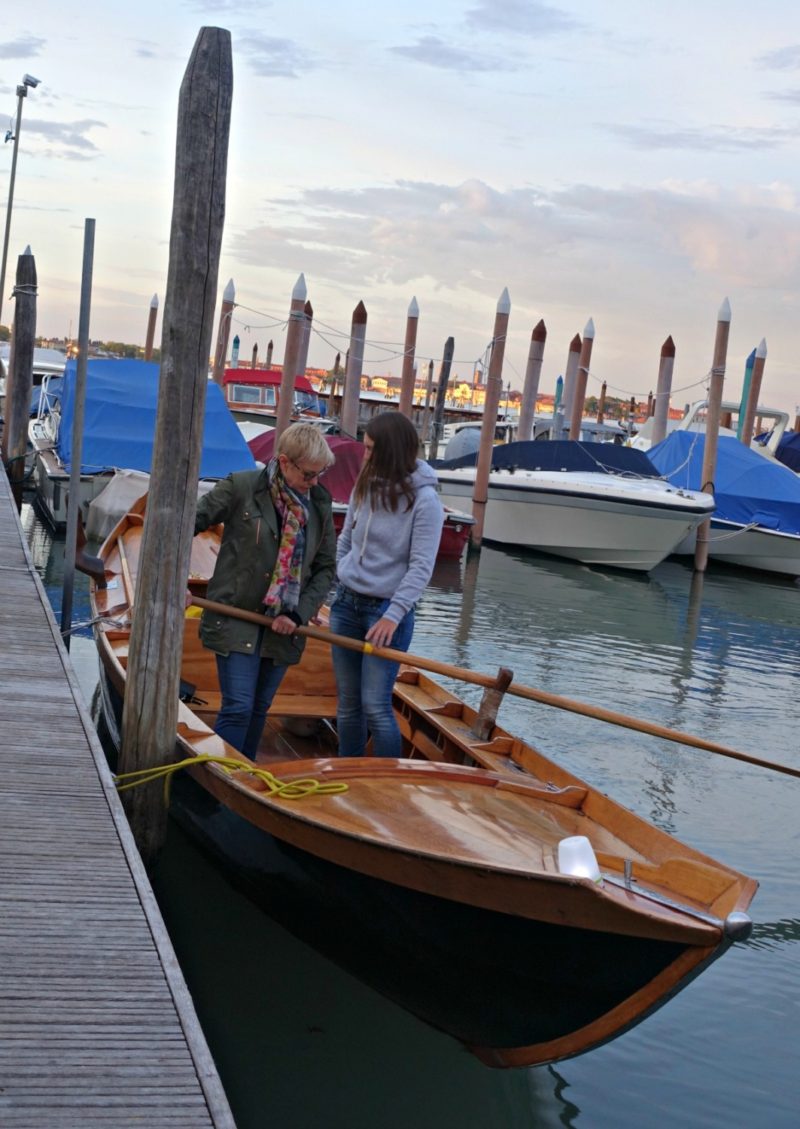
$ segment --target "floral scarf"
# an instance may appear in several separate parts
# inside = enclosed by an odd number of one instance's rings
[[[297,609],[300,593],[301,569],[305,544],[305,527],[308,517],[308,498],[292,490],[285,481],[277,459],[272,459],[267,468],[267,476],[271,498],[281,524],[280,542],[275,567],[263,602],[268,612],[276,615]]]

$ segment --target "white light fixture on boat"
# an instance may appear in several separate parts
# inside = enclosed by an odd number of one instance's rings
[[[583,836],[572,836],[560,841],[558,845],[558,868],[561,873],[588,878],[596,882],[601,882],[602,878],[594,851],[587,837]]]

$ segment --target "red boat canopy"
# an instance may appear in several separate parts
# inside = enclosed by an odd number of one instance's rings
[[[224,369],[223,384],[231,383],[256,385],[261,386],[265,385],[280,386],[282,379],[282,372],[276,369],[262,370],[238,369]],[[298,373],[295,378],[295,390],[305,392],[315,395],[315,390],[306,376]]]

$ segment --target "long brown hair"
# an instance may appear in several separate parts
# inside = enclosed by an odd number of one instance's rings
[[[419,442],[416,430],[408,418],[398,411],[387,411],[374,416],[366,426],[365,433],[374,444],[370,457],[364,461],[354,487],[354,500],[359,505],[368,497],[373,504],[379,504],[393,512],[397,510],[400,498],[404,497],[407,503],[406,510],[412,507],[415,497],[411,477],[416,467],[419,448]]]

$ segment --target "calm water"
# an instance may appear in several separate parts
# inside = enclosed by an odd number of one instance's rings
[[[674,1000],[632,1031],[594,1052],[554,1066],[502,1072],[485,1069],[455,1042],[423,1025],[328,963],[253,907],[176,831],[154,877],[159,900],[241,1129],[536,1129],[553,1126],[607,1129],[797,1126],[800,1119],[798,1068],[800,996],[799,780],[510,697],[503,704],[499,721],[659,826],[761,881],[752,909],[756,925],[750,942],[733,948]],[[711,571],[698,587],[689,568],[670,560],[646,578],[605,573],[529,555],[484,548],[479,558],[439,568],[419,610],[414,652],[486,672],[510,665],[517,681],[712,738],[742,751],[800,767],[800,588],[790,582],[761,582],[744,573]],[[59,610],[63,550],[25,513],[34,555],[55,607]],[[96,659],[88,628],[73,638],[71,654],[88,702],[96,686]],[[78,578],[73,618],[89,618],[82,578]],[[480,689],[458,686],[465,699],[478,702]]]

